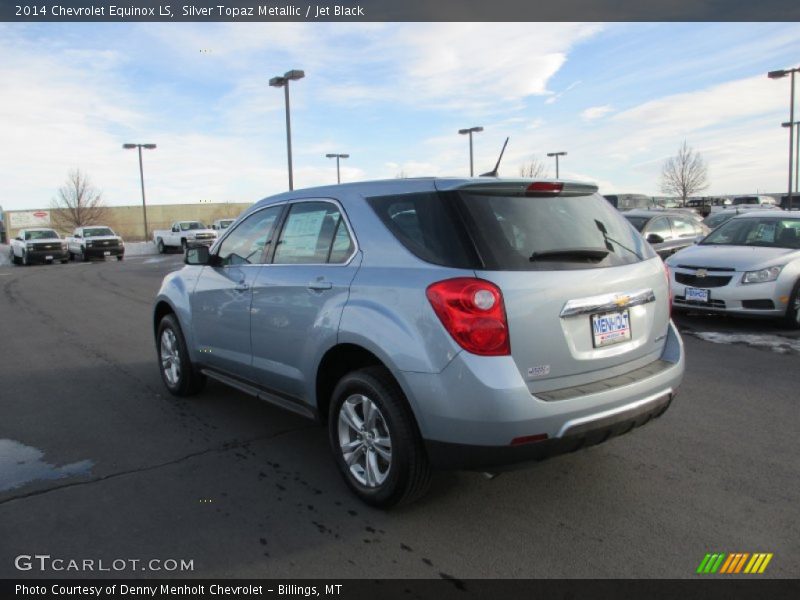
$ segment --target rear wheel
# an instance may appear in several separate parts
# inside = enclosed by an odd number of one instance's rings
[[[430,482],[431,471],[414,418],[401,389],[384,367],[370,367],[349,373],[339,383],[334,390],[329,415],[329,438],[335,461],[349,487],[363,501],[374,506],[387,507],[415,500],[426,492]]]
[[[788,326],[793,329],[800,329],[800,279],[795,284],[789,300],[785,317],[785,321]]]
[[[184,338],[176,317],[171,313],[162,318],[159,324],[157,336],[157,348],[161,377],[166,387],[174,396],[188,396],[198,393],[204,386],[206,379],[191,363]]]

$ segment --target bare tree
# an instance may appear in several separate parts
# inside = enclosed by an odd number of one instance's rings
[[[106,218],[107,211],[102,197],[102,193],[93,186],[88,176],[78,168],[69,172],[66,183],[59,188],[57,198],[52,201],[52,217],[57,227],[64,229],[72,229],[81,226],[99,224]]]
[[[685,207],[687,198],[709,187],[707,166],[701,155],[688,146],[685,140],[676,155],[667,159],[662,167],[661,180],[661,190],[668,195],[681,198],[681,204]]]
[[[543,161],[534,156],[530,161],[520,166],[519,173],[521,177],[530,178],[544,178],[548,177],[548,170]]]
[[[401,169],[397,174],[396,172],[395,178],[399,178],[401,179],[408,178],[408,174],[403,170]]]

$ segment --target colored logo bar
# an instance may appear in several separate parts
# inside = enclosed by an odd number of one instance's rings
[[[707,553],[696,570],[696,574],[762,574],[773,557],[773,553]]]

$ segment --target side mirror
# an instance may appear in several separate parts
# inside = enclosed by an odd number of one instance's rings
[[[648,233],[646,240],[651,244],[659,244],[664,242],[664,238],[663,237],[659,235],[654,233],[650,233],[649,235]]]
[[[186,251],[184,262],[188,265],[210,265],[210,256],[209,247],[203,245],[190,247]]]
[[[173,226],[171,229],[172,232],[178,232],[178,228],[177,226]]]

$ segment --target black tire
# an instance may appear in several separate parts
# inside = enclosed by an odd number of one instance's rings
[[[23,266],[29,266],[30,264],[28,260],[26,251],[23,250],[20,262]]]
[[[800,279],[795,284],[791,295],[789,301],[784,319],[787,326],[792,329],[800,329]]]
[[[201,391],[206,382],[206,377],[199,372],[191,362],[180,326],[174,314],[168,314],[162,318],[158,328],[156,340],[157,357],[162,380],[170,393],[176,396],[188,396],[196,394]],[[162,353],[162,345],[165,341],[165,334],[169,340],[169,331],[172,335],[175,343],[174,347],[175,351],[173,360],[169,364],[169,368],[165,363],[165,354],[171,354],[168,347],[166,353]],[[172,381],[168,372],[175,374],[175,371],[171,371],[172,364],[178,364],[177,375]]]
[[[61,264],[67,264],[69,262],[69,258],[65,258],[60,260]]]
[[[13,265],[17,265],[18,263],[18,259],[15,254],[12,248],[11,247],[10,252],[10,261]]]
[[[89,259],[86,253],[85,247],[81,247],[81,249],[80,258],[81,262],[88,262]]]
[[[73,261],[75,260],[75,256],[70,250],[68,254],[69,261]]]
[[[160,254],[164,254],[165,252],[165,247],[162,239],[159,238],[157,241],[157,246],[159,255]]]
[[[122,261],[123,259],[123,255],[117,255],[116,258],[117,261]]]
[[[186,254],[187,248],[187,242],[185,238],[181,240],[181,249],[183,254]]]
[[[413,414],[400,387],[388,371],[382,367],[369,367],[349,373],[340,380],[333,392],[328,421],[329,439],[335,462],[350,489],[365,503],[379,507],[388,507],[403,503],[408,503],[424,495],[430,484],[431,470]],[[374,478],[371,486],[360,480],[345,460],[340,433],[343,427],[347,436],[356,430],[346,424],[340,425],[340,410],[344,404],[362,396],[370,401],[379,410],[375,421],[380,423],[381,435],[385,441],[388,432],[390,459],[388,464],[375,449],[377,437],[369,436],[369,447],[358,455],[362,457],[371,452],[380,471],[380,462],[387,468],[379,484]],[[354,439],[350,443],[357,444],[363,443]],[[361,469],[360,465],[354,465],[353,469]],[[369,434],[362,429],[364,437]],[[361,480],[367,475],[365,470]],[[364,466],[368,463],[365,457]]]

